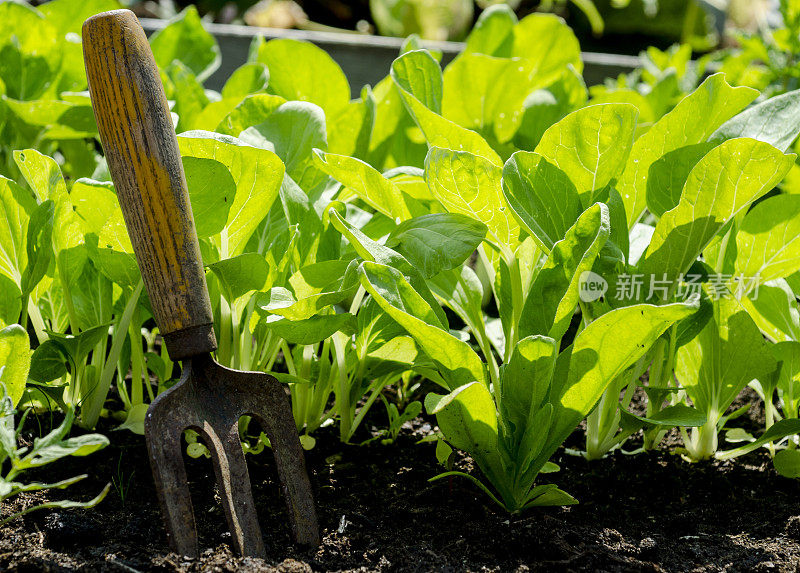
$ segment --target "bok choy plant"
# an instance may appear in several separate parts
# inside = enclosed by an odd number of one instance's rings
[[[52,489],[64,489],[88,476],[81,475],[54,483],[22,482],[22,475],[25,471],[45,465],[67,456],[86,456],[108,445],[108,439],[98,434],[88,434],[77,437],[66,438],[74,419],[74,411],[68,410],[62,423],[48,434],[34,439],[32,446],[19,446],[18,441],[30,409],[23,414],[17,425],[14,420],[15,407],[22,397],[31,363],[28,335],[20,325],[14,324],[0,329],[0,504],[24,492]],[[87,502],[77,502],[66,500],[45,502],[6,516],[0,521],[0,525],[35,510],[59,507],[63,508],[92,507],[103,500],[110,487],[109,483],[98,496]]]

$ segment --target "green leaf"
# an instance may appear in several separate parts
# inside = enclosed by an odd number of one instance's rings
[[[754,441],[738,448],[722,452],[717,452],[715,456],[717,459],[724,460],[732,459],[748,453],[757,449],[770,442],[773,442],[787,436],[800,434],[800,419],[794,418],[779,420],[774,424],[760,437]]]
[[[758,291],[750,296],[741,299],[741,303],[762,331],[775,341],[800,340],[800,313],[794,292],[782,278],[758,286]]]
[[[28,149],[21,151],[14,151],[14,160],[40,203],[49,199],[53,201],[55,205],[53,243],[54,248],[57,253],[81,243],[83,238],[80,229],[80,225],[72,206],[60,168],[54,159],[32,149]]]
[[[258,62],[253,63],[245,63],[234,71],[230,76],[221,90],[221,94],[223,98],[236,97],[244,97],[249,95],[258,93],[266,89],[270,79],[269,71],[264,63]]]
[[[54,204],[50,199],[39,205],[32,213],[27,231],[26,249],[27,253],[28,265],[22,272],[21,290],[23,297],[27,297],[45,276],[51,261],[53,252],[52,247],[52,237],[55,209]]]
[[[788,150],[800,134],[800,90],[796,90],[769,98],[762,102],[745,110],[724,123],[709,138],[710,142],[720,142],[730,139],[744,137],[755,139],[770,144],[784,152]]]
[[[374,119],[368,149],[367,161],[376,167],[386,165],[391,154],[399,164],[418,164],[414,159],[405,160],[408,156],[426,152],[426,146],[412,143],[408,138],[408,127],[414,127],[414,121],[408,113],[399,89],[395,85],[391,77],[387,76],[374,87],[371,94],[375,101]]]
[[[561,77],[545,89],[537,90],[529,94],[524,103],[524,112],[520,126],[514,138],[514,144],[521,149],[534,149],[538,144],[547,129],[573,111],[585,105],[588,97],[587,89],[582,76],[570,64]]]
[[[650,166],[646,187],[646,197],[647,207],[655,216],[660,217],[677,206],[680,200],[683,189],[691,171],[700,160],[718,144],[704,142],[697,144],[684,146],[665,154]]]
[[[387,266],[369,262],[363,262],[360,268],[361,283],[385,312],[401,325],[414,338],[417,343],[437,364],[443,377],[447,380],[450,388],[454,389],[464,384],[476,381],[486,384],[486,376],[483,363],[469,345],[445,331],[435,321],[435,316],[425,300],[411,287],[400,272]]]
[[[419,353],[413,339],[404,335],[397,335],[367,354],[367,366],[365,370],[368,376],[377,377],[392,373],[398,375],[402,372],[412,370]],[[372,347],[377,343],[373,338]]]
[[[113,285],[94,265],[88,258],[89,252],[88,245],[82,245],[61,253],[62,261],[65,255],[75,255],[75,261],[84,261],[78,272],[71,271],[67,273],[70,277],[66,289],[72,299],[76,319],[81,328],[111,323],[112,317]],[[90,236],[89,243],[94,238]]]
[[[268,94],[258,93],[241,98],[237,97],[230,98],[215,102],[206,107],[201,117],[203,124],[202,129],[212,129],[223,134],[237,137],[247,128],[261,124],[279,107],[287,102],[283,97]],[[212,106],[219,106],[218,113]],[[200,118],[196,123],[201,123]]]
[[[441,116],[436,106],[440,96],[443,79],[439,65],[425,49],[406,53],[392,63],[391,76],[399,90],[408,111],[424,134],[429,146],[465,151],[480,156],[497,165],[502,163],[498,155],[481,136],[450,121]]]
[[[31,352],[27,332],[19,325],[14,324],[0,329],[0,382],[5,388],[5,392],[11,398],[12,407],[16,406],[22,396],[26,384],[31,363]]]
[[[12,113],[25,123],[29,125],[45,127],[53,126],[69,119],[80,113],[76,108],[85,108],[86,106],[79,106],[71,102],[55,100],[42,100],[26,101],[16,100],[3,95],[1,99]],[[85,127],[90,127],[94,123],[93,118]],[[96,134],[96,123],[91,131]],[[88,136],[84,132],[83,136]]]
[[[640,304],[613,310],[590,323],[576,338],[568,358],[568,371],[565,375],[557,368],[550,400],[555,405],[554,420],[546,445],[537,459],[537,463],[544,463],[594,406],[610,382],[648,351],[651,346],[663,332],[673,324],[691,314],[694,308],[683,304],[673,304],[662,306]],[[566,356],[562,353],[559,362]]]
[[[179,60],[173,60],[164,71],[173,87],[172,98],[176,101],[172,111],[179,116],[177,131],[184,131],[196,127],[195,122],[209,102],[208,98],[201,83],[190,69]]]
[[[513,250],[519,243],[519,225],[505,202],[501,186],[502,171],[500,167],[483,157],[468,152],[431,147],[425,161],[425,178],[431,192],[442,205],[450,212],[466,215],[483,223],[487,226],[489,234],[488,240],[499,246],[503,245]]]
[[[221,59],[219,47],[215,38],[203,28],[196,6],[190,5],[179,14],[168,22],[167,26],[154,33],[149,40],[156,62],[161,68],[166,68],[175,60],[179,60],[196,75],[199,81],[204,81],[219,67]]]
[[[442,466],[448,467],[453,451],[453,450],[445,441],[441,439],[436,439],[436,454],[437,460]]]
[[[50,86],[61,64],[61,56],[59,36],[54,25],[46,20],[43,14],[26,3],[12,2],[2,2],[0,6],[0,78],[9,97],[22,100],[30,100],[37,99]]]
[[[127,414],[125,421],[114,429],[117,430],[128,430],[137,435],[144,435],[144,420],[150,404],[137,404],[131,407]]]
[[[88,254],[95,266],[111,281],[121,286],[132,288],[136,286],[141,278],[139,269],[135,259],[125,223],[113,186],[110,182],[101,182],[83,178],[75,182],[70,193],[71,200],[82,223],[84,234],[92,233],[98,236],[97,244],[87,241]]]
[[[31,380],[41,383],[47,383],[62,377],[67,374],[67,367],[68,359],[63,348],[57,341],[51,340],[46,340],[36,348],[32,355],[29,376]]]
[[[497,416],[494,401],[487,387],[479,382],[473,382],[455,389],[447,395],[429,393],[425,399],[425,406],[428,413],[436,416],[439,427],[449,443],[454,447],[467,452],[477,458],[484,458],[496,455],[498,444],[498,435]]]
[[[93,327],[85,330],[76,335],[48,332],[51,341],[58,344],[64,355],[75,365],[79,365],[83,363],[89,354],[99,342],[108,336],[110,326],[106,324]]]
[[[347,187],[355,191],[358,196],[374,209],[390,218],[409,219],[410,215],[400,191],[396,185],[368,164],[358,159],[324,152],[315,148],[313,152],[316,166],[321,170]]]
[[[327,260],[307,265],[300,269],[290,276],[288,280],[296,296],[303,298],[325,292],[329,292],[343,286],[348,289],[350,281],[354,284],[358,282],[350,272],[358,264],[351,261],[339,260]]]
[[[361,159],[367,158],[375,125],[376,109],[376,99],[368,85],[362,91],[360,99],[349,102],[347,106],[339,110],[335,115],[327,117],[328,141],[330,151],[341,155],[357,157]]]
[[[99,434],[87,434],[63,440],[44,446],[35,443],[32,452],[24,458],[16,467],[21,470],[43,466],[68,456],[84,457],[105,447],[109,444],[108,438]]]
[[[781,475],[788,478],[800,478],[800,450],[790,450],[782,450],[776,453],[773,462],[776,471]]]
[[[48,22],[56,27],[60,34],[74,33],[80,34],[83,22],[88,18],[100,12],[118,9],[122,7],[116,0],[83,0],[79,3],[69,0],[53,0],[38,7],[39,11],[44,14]]]
[[[787,277],[800,269],[800,195],[776,195],[760,202],[746,214],[736,236],[737,257],[736,262],[736,272],[750,278],[756,278],[760,282],[765,282],[780,278]]]
[[[77,3],[72,0],[56,0],[38,7],[39,11],[44,15],[47,22],[55,27],[57,32],[58,44],[61,59],[59,73],[45,95],[54,97],[65,92],[85,89],[87,84],[80,38],[82,24],[89,17],[102,12],[123,8],[117,0],[87,0],[83,2]]]
[[[792,413],[797,414],[800,403],[800,342],[794,341],[783,341],[769,346],[773,356],[779,364],[777,375],[772,380],[766,379],[762,383],[762,387],[769,396],[776,386],[782,394],[783,410],[787,414]],[[767,381],[771,382],[772,388],[770,391]]]
[[[227,213],[227,220],[225,224],[228,246],[228,256],[234,256],[242,253],[249,239],[260,223],[265,218],[277,197],[284,175],[284,167],[280,159],[272,152],[246,145],[240,140],[227,136],[205,132],[196,131],[182,134],[178,139],[182,156],[206,159],[213,159],[221,163],[227,168],[235,183],[235,195]]]
[[[0,521],[0,526],[3,526],[11,520],[36,510],[57,508],[66,509],[80,509],[92,508],[99,504],[106,496],[111,487],[111,483],[107,483],[103,490],[94,498],[86,502],[80,502],[68,500],[52,501],[29,507],[27,509],[11,515]],[[88,476],[82,475],[72,479],[65,480],[52,484],[42,484],[41,489],[46,489],[57,488],[62,489]]]
[[[534,488],[531,492],[530,496],[531,500],[526,503],[525,508],[534,507],[560,506],[577,504],[579,501],[569,494],[551,484],[545,484]]]
[[[356,324],[354,315],[346,313],[327,315],[317,315],[304,320],[293,321],[272,314],[262,323],[277,336],[292,344],[299,344],[306,345],[315,344],[329,337],[340,330],[347,334],[353,334]]]
[[[703,142],[721,125],[740,111],[757,97],[758,92],[748,87],[732,87],[727,84],[722,73],[717,73],[708,78],[692,93],[679,102],[672,111],[665,115],[634,143],[625,168],[619,182],[618,188],[625,202],[629,228],[639,219],[646,206],[646,187],[650,166],[663,155],[678,148]]]
[[[770,145],[750,139],[735,139],[724,142],[704,156],[691,171],[678,206],[666,213],[658,222],[649,247],[639,265],[639,271],[646,276],[658,276],[673,280],[686,271],[725,223],[756,199],[774,187],[787,173],[794,161],[794,155],[785,155]]]
[[[470,217],[453,213],[432,213],[404,221],[391,232],[386,240],[386,246],[395,249],[420,271],[425,278],[430,278],[442,271],[457,268],[473,253],[485,236],[487,228],[484,224]]]
[[[259,296],[257,306],[270,313],[279,315],[294,321],[306,319],[333,305],[341,303],[355,293],[355,288],[339,291],[321,293],[296,300],[291,292],[281,287],[273,287],[270,291]]]
[[[514,29],[518,22],[517,18],[513,10],[506,3],[499,3],[488,6],[479,16],[466,41],[464,53],[477,53],[500,57],[510,57],[514,36]]]
[[[579,285],[582,274],[591,269],[601,249],[606,242],[610,233],[610,225],[608,209],[603,203],[597,203],[586,210],[567,232],[565,238],[555,244],[546,261],[535,278],[523,306],[519,324],[519,334],[523,337],[531,335],[547,335],[559,341],[566,333],[579,300]]]
[[[113,248],[121,252],[132,253],[132,248],[120,206],[112,183],[97,181],[91,179],[81,178],[74,183],[70,192],[70,199],[81,221],[84,234],[94,233],[98,236],[100,247]]]
[[[578,219],[582,211],[581,203],[577,190],[567,174],[543,157],[535,153],[519,151],[511,156],[503,167],[502,188],[504,196],[520,224],[537,243],[547,252],[551,251],[555,243],[564,238],[568,230]]]
[[[245,253],[228,259],[224,259],[207,266],[219,281],[226,299],[231,304],[241,297],[253,291],[260,291],[266,283],[269,275],[269,265],[262,255],[258,253]]]
[[[355,272],[350,272],[350,266],[344,261],[325,261],[309,265],[293,274],[289,280],[294,290],[294,294],[283,287],[273,287],[270,291],[259,296],[256,303],[258,307],[270,313],[280,315],[291,320],[302,320],[310,317],[326,308],[343,302],[354,295],[359,283]],[[353,269],[357,263],[353,262]]]
[[[638,416],[631,413],[624,409],[619,410],[621,417],[620,424],[623,430],[633,432],[641,428],[654,426],[669,427],[698,427],[702,426],[706,423],[707,419],[704,413],[696,409],[684,404],[676,404],[667,407],[657,412],[649,417]]]
[[[337,213],[335,209],[329,209],[329,215],[334,227],[347,239],[360,257],[366,261],[372,261],[382,265],[390,266],[404,274],[411,287],[425,300],[436,316],[436,323],[443,326],[448,324],[446,315],[439,305],[420,271],[401,255],[395,251],[370,239],[362,232],[351,225]]]
[[[523,339],[518,342],[510,358],[501,370],[500,383],[500,404],[501,418],[504,424],[510,424],[510,431],[515,445],[520,445],[529,426],[535,426],[533,433],[541,434],[547,429],[542,427],[541,421],[534,418],[542,407],[548,393],[558,353],[558,343],[551,338],[542,336],[532,336]],[[533,448],[528,443],[522,454],[523,458]],[[540,439],[539,446],[544,441]],[[535,457],[537,450],[531,457]]]
[[[456,313],[465,323],[471,332],[480,340],[489,341],[487,334],[486,318],[482,308],[484,291],[480,280],[474,271],[467,265],[462,265],[460,269],[440,273],[431,279],[431,287],[439,299]],[[502,353],[504,349],[498,351]]]
[[[711,298],[707,295],[705,291],[700,291],[699,309],[690,316],[677,324],[675,330],[675,348],[679,347],[687,343],[696,337],[702,330],[713,315],[714,307]]]
[[[124,287],[133,288],[140,282],[141,276],[136,259],[132,253],[120,252],[112,249],[104,248],[99,248],[89,243],[88,246],[89,257],[102,274],[106,276],[112,282]]]
[[[402,90],[413,96],[423,106],[435,114],[441,115],[442,111],[443,85],[443,78],[439,64],[427,50],[415,50],[404,54],[392,63],[392,76],[398,86]]]
[[[554,77],[540,77],[530,72],[531,62],[523,59],[500,58],[477,53],[466,53],[461,55],[448,66],[443,75],[442,115],[447,119],[482,134],[485,138],[503,143],[510,141],[518,129],[522,120],[525,100],[529,93],[550,83]]]
[[[263,44],[258,48],[257,61],[266,65],[269,71],[269,91],[286,99],[314,103],[323,109],[328,116],[346,105],[350,99],[350,87],[346,77],[337,63],[322,49],[310,43],[291,39],[274,39]]]
[[[206,238],[220,233],[225,226],[236,190],[236,183],[225,165],[213,159],[184,156],[182,160],[188,188],[198,238]]]
[[[368,261],[364,261],[359,268],[359,280],[367,288],[365,282],[369,284],[368,291],[377,293],[376,302],[380,303],[382,299],[395,308],[444,332],[443,325],[429,303],[418,294],[408,282],[400,271],[392,267]]]
[[[14,281],[3,274],[0,274],[0,325],[13,323],[19,320],[22,307],[22,294],[19,288]]]
[[[584,209],[594,201],[599,191],[620,175],[631,150],[638,114],[637,108],[629,104],[602,104],[585,107],[568,115],[545,132],[535,150],[539,154],[565,172],[576,186]]]
[[[583,68],[579,43],[577,37],[563,19],[551,14],[530,14],[521,20],[514,30],[514,40],[511,52],[512,57],[524,58],[530,61],[530,73],[539,77],[544,86],[550,83],[571,64],[578,72],[582,72]]]
[[[282,159],[286,166],[286,173],[307,193],[314,189],[325,180],[326,175],[315,165],[312,152],[314,148],[327,149],[327,140],[324,114],[321,108],[311,103],[290,101],[281,105],[261,124],[245,129],[240,135],[240,139],[248,144],[272,151]]]
[[[28,264],[26,244],[27,232],[30,213],[36,208],[36,203],[32,196],[13,181],[0,176],[0,273],[12,280],[17,287],[21,287],[22,273]]]
[[[720,299],[717,303],[719,310],[695,339],[678,349],[675,368],[676,376],[697,409],[708,417],[708,424],[715,424],[724,413],[742,389],[751,381],[774,371],[776,364],[758,328],[745,311],[740,309],[735,300]]]

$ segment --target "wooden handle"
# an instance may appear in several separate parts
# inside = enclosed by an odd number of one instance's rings
[[[105,155],[156,320],[173,359],[183,359],[216,349],[212,312],[178,144],[156,63],[146,37],[135,15],[130,10],[116,10],[95,15],[84,22],[82,32],[84,58],[91,99]]]

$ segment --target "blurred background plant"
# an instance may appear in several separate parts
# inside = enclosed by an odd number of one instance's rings
[[[584,49],[609,52],[637,53],[652,44],[663,49],[676,42],[689,43],[696,50],[705,51],[739,42],[752,36],[770,36],[770,31],[782,25],[781,0],[352,0],[196,0],[129,0],[124,3],[141,17],[172,18],[188,5],[194,4],[206,22],[237,23],[262,27],[377,34],[400,37],[416,34],[427,40],[464,40],[483,10],[495,4],[507,4],[521,18],[533,12],[551,12],[565,18],[581,40]],[[786,38],[774,38],[777,49],[783,49]],[[32,5],[44,4],[41,0],[33,0]],[[792,31],[792,23],[787,21],[787,30]]]

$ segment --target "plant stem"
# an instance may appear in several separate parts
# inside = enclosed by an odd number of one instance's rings
[[[339,396],[337,396],[338,409],[340,416],[340,440],[345,443],[349,441],[353,419],[352,405],[350,402],[350,388],[348,384],[345,360],[345,346],[347,338],[344,334],[337,332],[332,335],[333,346],[335,357],[335,363],[337,371]]]
[[[84,427],[91,428],[95,427],[107,395],[110,384],[116,368],[129,325],[143,288],[143,282],[140,280],[127,303],[120,321],[114,331],[111,348],[97,385],[92,394],[88,398],[81,411],[81,417]]]

